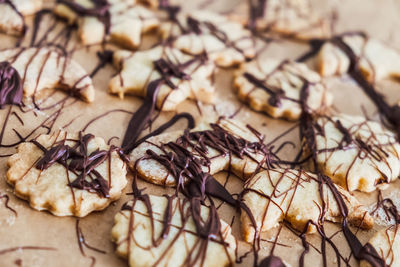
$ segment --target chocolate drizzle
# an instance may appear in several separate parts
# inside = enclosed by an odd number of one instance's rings
[[[92,256],[88,256],[85,252],[84,247],[85,247],[91,250],[102,254],[106,254],[106,252],[100,249],[94,247],[88,244],[85,238],[82,230],[79,225],[80,221],[78,218],[76,221],[75,227],[77,238],[79,248],[82,255],[83,256],[89,258],[91,261],[91,267],[95,266],[96,260],[96,258]]]
[[[80,16],[90,16],[95,17],[104,24],[105,28],[105,35],[109,34],[111,25],[111,18],[109,10],[110,6],[110,5],[107,0],[89,0],[93,3],[94,7],[92,8],[86,8],[79,4],[73,1],[67,0],[57,0],[57,3],[62,4],[66,6],[72,10]]]
[[[382,95],[375,90],[374,86],[365,79],[358,65],[359,63],[359,58],[355,54],[351,48],[345,43],[341,37],[335,37],[331,42],[338,46],[347,56],[350,60],[350,65],[348,71],[349,75],[354,79],[363,90],[366,94],[374,103],[380,112],[384,117],[393,127],[397,134],[400,140],[400,106],[398,105],[390,106]]]
[[[0,62],[0,109],[3,109],[5,105],[9,104],[14,105],[21,105],[23,96],[23,88],[21,79],[19,73],[13,68],[9,62]]]
[[[18,215],[17,211],[13,208],[9,206],[9,200],[10,200],[8,195],[6,194],[0,194],[0,200],[3,199],[5,199],[4,204],[5,207],[9,210],[14,213],[15,216],[19,216]]]
[[[69,183],[70,187],[97,193],[100,196],[107,198],[109,197],[109,183],[95,168],[107,160],[110,156],[110,151],[101,150],[97,150],[89,154],[87,150],[88,144],[94,137],[93,135],[89,134],[83,135],[80,133],[79,139],[73,147],[64,144],[64,141],[48,149],[44,147],[38,142],[36,140],[32,140],[33,143],[45,153],[35,166],[39,170],[43,171],[50,167],[55,163],[58,163],[64,166],[67,170],[77,174],[77,178],[73,181]],[[91,180],[89,182],[87,178]]]
[[[308,83],[303,86],[301,93],[302,113],[300,120],[300,138],[304,141],[306,146],[310,152],[314,170],[318,174],[318,178],[321,184],[326,184],[333,195],[340,210],[340,212],[343,218],[342,231],[353,254],[357,260],[367,260],[373,267],[382,267],[386,265],[382,264],[383,260],[374,249],[373,247],[363,248],[363,247],[358,239],[350,230],[347,222],[348,210],[342,196],[329,177],[323,175],[319,169],[317,161],[316,134],[322,132],[321,128],[316,126],[317,125],[314,121],[314,117],[310,114],[305,103],[306,103],[309,93]],[[315,225],[322,237],[324,243],[327,242],[333,246],[338,259],[340,255],[332,241],[324,235],[323,225]],[[340,123],[336,123],[336,127],[344,133],[344,140],[347,142],[350,138],[348,133]],[[323,201],[322,209],[321,213],[324,214],[326,211],[326,203]],[[322,251],[324,260],[324,266],[326,266],[326,254],[325,249]],[[301,258],[304,259],[304,255],[308,252],[307,246],[305,246],[305,250]],[[321,198],[323,200],[322,186],[319,186]]]

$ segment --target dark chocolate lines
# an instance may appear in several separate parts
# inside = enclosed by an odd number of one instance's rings
[[[321,218],[323,218],[327,208],[326,204],[323,197],[322,184],[326,184],[333,195],[340,210],[340,212],[343,218],[342,226],[342,230],[348,244],[353,254],[357,260],[367,260],[373,267],[385,267],[382,264],[383,261],[374,249],[369,249],[367,253],[356,236],[351,231],[347,222],[348,210],[342,196],[329,177],[322,174],[318,166],[317,160],[316,135],[322,132],[320,127],[316,127],[315,119],[309,112],[305,103],[307,101],[309,94],[308,84],[306,82],[301,91],[302,114],[300,120],[300,139],[306,141],[305,145],[309,151],[311,156],[311,160],[314,170],[318,174],[318,179],[321,185],[319,189],[322,202]],[[316,226],[322,238],[322,253],[324,265],[326,267],[326,241],[333,248],[338,259],[338,265],[340,265],[340,254],[332,240],[324,234],[324,229],[322,223],[314,226]],[[301,257],[302,260],[308,251],[308,249],[304,242],[303,243],[305,249]],[[346,135],[343,136],[346,140]]]
[[[13,208],[9,206],[9,201],[10,199],[8,195],[6,194],[1,194],[0,192],[0,200],[3,199],[4,199],[4,204],[5,208],[6,208],[12,212],[13,212],[15,216],[19,216],[18,215],[17,211]]]
[[[0,62],[0,109],[3,109],[7,104],[16,105],[21,105],[23,96],[23,88],[21,78],[18,72],[13,68],[9,62]]]
[[[170,229],[174,228],[178,229],[178,233],[173,236],[173,243],[183,234],[187,234],[199,237],[192,248],[187,248],[189,252],[182,266],[192,266],[196,264],[200,266],[204,266],[204,262],[208,246],[208,242],[215,242],[225,247],[226,256],[230,259],[227,249],[227,244],[223,240],[220,222],[217,212],[214,205],[210,205],[208,217],[204,220],[201,215],[201,210],[202,202],[199,198],[195,196],[188,198],[180,199],[175,196],[170,196],[164,195],[168,202],[161,220],[155,218],[153,208],[152,210],[151,196],[137,192],[138,193],[132,201],[125,204],[121,209],[130,211],[129,222],[128,239],[126,240],[129,254],[133,242],[141,248],[141,244],[138,243],[133,236],[133,223],[135,219],[135,212],[139,215],[149,217],[151,228],[151,247],[146,249],[157,248],[161,243],[170,233]],[[139,212],[135,211],[135,206],[138,201],[144,202],[146,209],[146,213]],[[153,266],[157,266],[167,255],[172,246],[169,246],[161,255]],[[173,224],[172,219],[175,213],[179,213],[182,220],[180,226]],[[192,217],[196,228],[195,232],[184,228]],[[154,223],[162,223],[163,227],[160,236],[156,236]],[[230,262],[231,267],[234,262]]]
[[[99,196],[107,198],[109,197],[109,193],[110,187],[109,183],[95,168],[107,160],[110,156],[111,151],[97,150],[89,154],[87,150],[88,143],[95,137],[90,134],[83,135],[80,132],[79,140],[76,140],[76,144],[72,147],[64,144],[64,141],[54,145],[48,150],[35,140],[30,141],[45,153],[44,154],[35,165],[36,168],[42,171],[48,168],[55,163],[58,163],[62,165],[68,170],[76,174],[77,178],[68,184],[71,188],[75,188],[92,192],[96,192]],[[91,181],[88,181],[87,177],[89,177]]]
[[[96,260],[96,258],[92,256],[88,256],[85,252],[84,247],[88,248],[89,249],[102,254],[106,254],[106,252],[100,249],[94,247],[88,244],[85,238],[82,230],[80,226],[79,225],[80,221],[78,218],[76,221],[75,227],[77,238],[77,242],[81,253],[83,257],[86,257],[90,259],[91,261],[91,267],[95,266]]]

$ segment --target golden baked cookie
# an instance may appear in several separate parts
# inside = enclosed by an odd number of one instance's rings
[[[262,166],[267,165],[270,157],[267,147],[263,144],[261,136],[251,128],[234,119],[229,119],[221,118],[215,123],[203,123],[191,131],[179,131],[161,134],[150,138],[133,150],[130,155],[132,167],[136,169],[140,177],[152,183],[161,185],[174,186],[178,183],[186,182],[192,174],[192,168],[195,173],[198,169],[211,175],[224,170],[230,171],[243,179],[250,177],[257,170]]]
[[[320,14],[313,8],[310,0],[269,0],[267,1],[252,1],[259,4],[251,7],[249,20],[251,25],[261,32],[266,31],[270,31],[297,38],[307,40],[317,38],[326,38],[331,36],[331,19],[325,15]]]
[[[95,92],[91,79],[83,68],[78,63],[64,55],[63,52],[54,47],[47,46],[45,47],[13,48],[0,51],[0,62],[7,61],[18,72],[23,84],[24,95],[29,97],[44,89],[51,88],[62,88],[70,94],[78,96],[87,102],[91,102],[94,100]]]
[[[114,65],[120,69],[120,73],[113,77],[109,83],[109,89],[110,93],[118,94],[122,99],[125,93],[145,97],[148,91],[149,84],[157,80],[160,81],[160,85],[156,103],[158,108],[165,111],[170,110],[175,110],[176,106],[183,101],[188,98],[194,99],[206,103],[213,103],[215,96],[215,89],[213,84],[211,78],[215,70],[215,65],[204,57],[187,55],[175,48],[160,45],[151,49],[142,51],[134,52],[123,50],[118,51],[114,53]]]
[[[344,35],[341,38],[346,45],[350,47],[354,54],[359,58],[358,65],[362,73],[368,81],[372,82],[380,80],[384,78],[393,77],[400,77],[400,52],[379,40],[358,34],[350,34]],[[328,42],[322,46],[317,58],[318,62],[319,70],[322,76],[344,75],[350,67],[350,60],[346,54],[338,46],[331,42]]]
[[[117,254],[127,259],[130,266],[140,267],[153,266],[202,266],[207,267],[232,266],[235,260],[236,239],[231,233],[231,227],[217,216],[216,210],[200,205],[197,201],[164,196],[145,195],[125,204],[120,212],[116,214],[112,231],[112,239],[117,245]]]
[[[368,120],[363,117],[342,114],[330,117],[324,116],[317,119],[316,123],[321,130],[316,132],[317,163],[321,172],[328,176],[337,184],[349,191],[360,190],[360,191],[369,192],[376,190],[376,188],[384,188],[389,183],[395,180],[400,175],[400,145],[396,138],[396,134],[388,130],[380,123]]]
[[[131,49],[135,49],[140,45],[142,34],[150,31],[158,26],[159,22],[154,12],[144,6],[138,4],[136,0],[115,0],[101,1],[80,0],[62,1],[56,5],[54,10],[55,14],[67,19],[70,24],[77,24],[79,28],[79,35],[82,41],[86,45],[98,44],[108,39],[112,42]]]
[[[242,196],[244,204],[246,204],[255,220],[257,229],[255,229],[248,214],[243,210],[241,214],[241,226],[244,239],[248,242],[252,242],[255,236],[262,232],[267,231],[279,225],[283,220],[287,220],[293,227],[301,232],[312,233],[316,232],[316,225],[320,224],[321,220],[326,220],[334,222],[340,222],[343,218],[340,209],[330,188],[318,175],[301,170],[277,168],[260,172],[246,182]],[[339,186],[336,186],[337,191],[341,194],[348,209],[348,221],[355,226],[365,229],[370,229],[373,225],[373,219],[369,214],[366,208],[358,202],[356,198]],[[323,201],[326,205],[323,209]]]
[[[304,64],[291,61],[285,61],[281,62],[277,60],[267,58],[263,60],[257,60],[243,64],[239,70],[235,73],[234,86],[239,99],[249,104],[251,108],[257,111],[262,111],[274,118],[284,118],[290,120],[297,120],[300,116],[302,112],[301,97],[302,90],[307,90],[308,95],[306,103],[309,112],[319,112],[331,105],[333,98],[323,83],[319,74],[311,70]]]
[[[379,231],[370,239],[368,243],[375,249],[379,256],[383,259],[387,266],[400,266],[400,230],[397,224],[386,229],[383,229]],[[369,262],[365,261],[360,261],[360,267],[370,267],[372,266]]]
[[[61,131],[48,135],[40,135],[36,140],[19,144],[17,153],[10,157],[8,161],[7,182],[13,186],[15,194],[19,197],[28,200],[31,207],[37,210],[47,210],[57,216],[72,216],[83,217],[93,211],[105,209],[110,203],[120,198],[122,191],[127,184],[125,163],[119,158],[117,151],[106,144],[103,139],[89,134],[72,134]]]
[[[23,34],[26,29],[25,21],[24,20],[24,16],[31,15],[41,9],[43,2],[42,0],[5,0],[0,2],[0,32],[13,35],[19,35]]]
[[[179,25],[176,22],[164,23],[159,28],[164,39],[169,39],[173,46],[187,53],[198,55],[204,53],[219,66],[228,67],[236,65],[254,57],[256,52],[255,48],[255,44],[250,31],[246,29],[239,23],[229,19],[228,17],[208,11],[200,10],[196,10],[189,14],[181,13],[178,15]]]

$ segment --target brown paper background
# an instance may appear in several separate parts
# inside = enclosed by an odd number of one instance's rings
[[[9,205],[19,213],[17,217],[0,202],[0,250],[20,246],[43,246],[55,248],[55,251],[31,250],[22,250],[0,255],[0,266],[16,266],[15,260],[22,259],[22,266],[90,266],[91,259],[80,254],[75,229],[76,217],[56,217],[47,212],[39,212],[30,208],[26,201],[17,198],[12,194],[13,189],[6,184],[5,178],[7,158],[0,158],[0,193],[6,193],[10,198]],[[339,17],[336,29],[338,33],[348,30],[364,30],[374,37],[389,43],[394,47],[400,47],[400,0],[325,0],[315,2],[316,6],[325,12],[333,7],[337,8]],[[139,98],[128,96],[122,100],[107,93],[107,85],[110,78],[116,71],[112,66],[108,66],[95,75],[94,82],[96,90],[96,98],[94,103],[88,104],[79,101],[63,109],[53,128],[57,130],[76,118],[66,129],[71,132],[80,130],[91,119],[109,110],[121,108],[134,112],[142,102]],[[114,246],[110,239],[110,234],[113,223],[113,218],[124,202],[131,198],[124,194],[122,198],[103,211],[95,212],[80,220],[80,225],[88,243],[107,252],[102,254],[85,249],[86,255],[96,257],[96,266],[126,266],[127,264],[114,253]],[[200,115],[193,101],[187,101],[178,106],[178,111],[189,111],[198,120],[233,114],[240,105],[232,91],[232,70],[220,70],[215,78],[218,97],[216,104],[217,114],[211,106],[201,105],[202,115]],[[377,117],[375,107],[355,84],[347,77],[326,79],[326,83],[335,97],[334,106],[342,112],[350,114],[362,114],[361,104],[372,117]],[[289,122],[269,118],[265,115],[254,112],[244,106],[236,118],[250,124],[265,135],[267,142],[294,124]],[[112,135],[122,138],[131,115],[124,113],[114,113],[90,125],[87,131],[108,140]],[[297,266],[299,256],[302,250],[301,240],[284,227],[279,237],[275,253],[291,266]],[[308,49],[306,44],[282,41],[268,46],[261,58],[265,61],[269,58],[292,59]],[[17,140],[12,130],[14,127],[22,134],[28,133],[55,109],[39,113],[35,117],[32,112],[22,115],[26,125],[22,126],[13,116],[7,127],[3,143],[10,143]],[[233,226],[234,233],[239,242],[239,256],[251,248],[242,241],[239,231],[239,214],[225,204],[220,210],[220,216],[228,222],[232,222],[232,216],[236,216]],[[74,57],[89,73],[97,63],[95,52],[98,47],[78,49]],[[394,81],[381,81],[378,85],[390,103],[396,103],[400,98],[400,84]],[[214,10],[226,11],[236,7],[240,13],[246,12],[239,1],[219,0],[207,7]],[[321,255],[312,247],[306,258],[306,266],[322,266]],[[139,181],[139,188],[147,187],[146,192],[154,194],[162,194],[173,191]],[[351,254],[342,235],[338,234],[333,240],[346,258]],[[227,188],[232,193],[239,193],[243,183],[237,177],[231,177]],[[376,225],[370,232],[360,231],[356,234],[364,244],[382,226]],[[292,159],[298,147],[297,130],[284,139],[292,138],[297,145],[295,150],[289,149],[280,156]],[[376,193],[370,194],[354,193],[364,204],[371,205],[376,199]],[[1,34],[0,48],[12,47],[16,40]],[[320,238],[315,234],[306,238],[315,248],[320,249]],[[175,113],[170,112],[162,114],[154,124],[154,127],[164,122]],[[261,256],[267,256],[271,247],[270,242],[266,241],[262,243]],[[395,193],[400,189],[400,182],[395,182],[384,194]],[[328,248],[328,265],[333,267],[336,263],[332,250]],[[340,229],[336,224],[326,223],[327,233],[333,233]],[[189,9],[194,8],[205,1],[186,1]],[[274,240],[277,230],[264,235],[265,240]],[[240,266],[250,266],[253,258],[249,255]],[[15,148],[1,149],[1,154],[14,152]],[[7,108],[0,111],[0,121],[4,120]],[[222,173],[216,176],[222,183],[227,175]],[[173,128],[177,129],[185,127],[182,121]],[[353,258],[350,265],[359,266]],[[114,140],[113,143],[119,145],[121,140]],[[56,97],[63,97],[64,93],[58,93]],[[130,192],[129,184],[124,193]],[[313,62],[308,63],[313,67]]]

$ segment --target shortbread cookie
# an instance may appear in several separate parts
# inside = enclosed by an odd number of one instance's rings
[[[20,35],[24,33],[26,27],[25,25],[24,16],[33,14],[39,10],[42,6],[42,0],[4,0],[0,2],[0,32],[13,35]]]
[[[328,117],[321,117],[316,121],[316,125],[319,130],[315,130],[316,138],[317,161],[320,170],[326,175],[332,178],[333,181],[349,191],[358,190],[366,192],[374,191],[378,187],[384,187],[398,177],[400,173],[400,145],[396,140],[396,135],[383,127],[380,123],[367,120],[363,117],[357,116],[353,116],[341,114],[336,116]]]
[[[343,219],[339,206],[336,201],[334,195],[328,185],[319,179],[317,175],[300,170],[288,169],[281,169],[277,168],[260,172],[246,182],[242,200],[250,210],[255,220],[257,227],[257,233],[269,230],[279,225],[283,220],[287,220],[294,228],[302,232],[312,233],[316,231],[316,226],[323,219],[335,222],[339,222]],[[360,204],[356,199],[341,187],[337,186],[338,192],[342,195],[349,212],[347,220],[352,224],[363,229],[370,229],[373,225],[373,219],[369,214],[365,207]],[[252,242],[255,235],[255,229],[247,213],[242,211],[241,218],[243,237],[248,242]],[[321,193],[326,206],[324,213],[321,213],[323,209],[323,203],[321,197]],[[313,224],[307,224],[310,220]]]
[[[368,81],[372,82],[389,77],[400,77],[400,52],[378,40],[359,34],[347,34],[339,38],[350,48],[358,58],[358,66]],[[340,75],[344,74],[349,70],[350,64],[350,60],[344,51],[341,50],[333,41],[323,45],[318,55],[318,64],[321,75],[325,76]]]
[[[117,253],[121,256],[128,259],[130,266],[140,267],[153,266],[202,266],[207,267],[216,266],[232,266],[235,258],[236,241],[231,232],[231,227],[225,222],[219,219],[215,207],[210,208],[200,205],[199,200],[185,200],[174,197],[146,195],[124,205],[122,210],[115,217],[114,226],[112,230],[112,239],[117,245]]]
[[[375,249],[378,254],[384,261],[387,266],[400,266],[400,230],[398,225],[389,227],[388,229],[383,229],[378,232],[371,238],[367,244],[371,245]],[[360,267],[371,267],[372,265],[365,261],[360,261]]]
[[[257,111],[262,111],[275,118],[283,118],[291,120],[297,120],[300,116],[302,112],[301,97],[301,91],[305,89],[308,94],[306,102],[308,111],[319,111],[328,106],[332,103],[332,95],[327,90],[325,86],[322,82],[319,74],[309,69],[305,64],[289,61],[285,61],[281,62],[273,59],[267,59],[263,60],[259,60],[244,64],[235,74],[234,84],[239,98],[249,104],[251,108]]]
[[[163,38],[172,40],[173,46],[187,53],[198,55],[204,53],[219,66],[227,67],[241,63],[254,57],[256,52],[254,41],[251,37],[251,32],[243,27],[240,23],[235,22],[222,15],[208,11],[195,11],[188,14],[181,14],[178,18],[179,23],[173,22],[163,24],[160,28]]]
[[[129,51],[118,51],[114,53],[114,65],[122,70],[119,74],[112,78],[109,84],[109,92],[117,94],[122,98],[126,92],[127,93],[144,97],[147,93],[148,85],[153,81],[160,80],[161,84],[157,96],[157,107],[162,110],[174,110],[177,105],[188,98],[195,99],[207,103],[213,102],[214,98],[214,86],[211,82],[211,77],[215,70],[214,64],[202,56],[194,56],[183,54],[180,50],[166,46],[158,46],[151,49],[134,53]]]
[[[91,79],[86,72],[78,63],[64,55],[63,52],[53,47],[32,47],[30,48],[13,48],[0,51],[0,62],[6,61],[10,63],[12,67],[16,69],[22,79],[24,92],[24,95],[28,97],[33,95],[43,89],[50,88],[58,88],[65,89],[69,94],[79,96],[86,101],[91,103],[94,99],[95,91]]]
[[[98,44],[109,39],[113,42],[130,49],[135,49],[140,45],[142,34],[150,31],[158,26],[159,22],[154,12],[145,7],[138,4],[136,0],[110,0],[106,1],[74,0],[71,1],[63,0],[56,5],[54,12],[58,15],[67,19],[70,24],[78,24],[79,30],[79,35],[83,43],[86,45]]]
[[[240,177],[245,179],[252,175],[257,170],[269,162],[270,156],[269,151],[262,141],[261,136],[253,128],[246,126],[235,120],[222,118],[216,123],[202,123],[196,128],[190,131],[178,131],[170,133],[166,133],[150,138],[133,150],[130,155],[133,167],[137,170],[139,176],[148,181],[157,184],[171,186],[184,183],[193,176],[198,176],[200,172],[205,172],[211,175],[223,170],[228,170]]]
[[[42,135],[30,142],[23,143],[18,146],[18,152],[9,158],[8,163],[7,182],[15,187],[14,191],[17,196],[27,200],[34,209],[41,210],[47,210],[58,216],[66,216],[71,215],[82,217],[93,211],[104,209],[113,201],[118,199],[127,183],[125,165],[114,148],[110,148],[103,139],[94,136],[90,134],[71,134],[60,131],[51,135]]]
[[[259,4],[252,6],[250,4],[250,26],[254,27],[259,31],[270,31],[301,39],[328,38],[331,34],[331,23],[330,19],[323,17],[316,12],[311,6],[310,0],[270,0],[266,1],[249,1],[249,3],[254,2]]]

